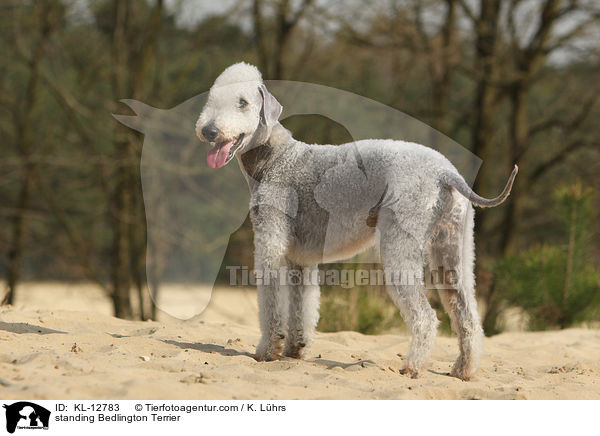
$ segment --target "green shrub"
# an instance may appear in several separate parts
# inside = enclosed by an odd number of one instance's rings
[[[593,191],[578,183],[572,186],[559,188],[556,192],[557,210],[564,227],[564,244],[550,245],[546,244],[537,246],[518,254],[508,255],[496,264],[496,275],[500,288],[508,304],[520,307],[529,315],[529,328],[536,330],[559,327],[564,328],[583,321],[598,320],[600,315],[600,271],[593,263],[589,254],[590,238],[590,223],[593,213]]]
[[[373,286],[357,286],[350,289],[323,286],[318,330],[324,332],[347,331],[355,331],[365,334],[375,334],[402,326],[402,321],[398,310],[386,293],[383,287]]]
[[[387,293],[384,286],[373,285],[361,286],[355,286],[349,289],[338,286],[322,285],[320,313],[320,320],[317,327],[319,331],[325,332],[348,331],[355,331],[365,334],[377,334],[392,330],[407,330],[399,311]],[[438,295],[436,291],[428,292],[428,298],[432,306],[436,310],[440,325],[439,329],[441,334],[447,335],[452,333],[448,315],[444,311]],[[381,268],[381,265],[373,264],[355,264],[354,267],[368,270]],[[348,268],[348,264],[330,264],[326,269],[341,269]]]

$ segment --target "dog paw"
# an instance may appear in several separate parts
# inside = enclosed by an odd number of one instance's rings
[[[450,373],[451,376],[458,378],[464,381],[470,381],[473,375],[473,371],[467,369],[461,366],[457,366],[455,365],[452,369]]]
[[[269,362],[279,360],[281,357],[281,355],[273,354],[260,354],[256,353],[255,358],[258,362]]]
[[[477,370],[478,366],[473,360],[462,355],[458,357],[458,358],[454,364],[450,373],[451,376],[458,378],[464,381],[468,381],[471,380]]]
[[[271,350],[266,349],[264,350],[257,349],[256,352],[255,356],[254,356],[257,361],[262,362],[271,362],[274,360],[279,360],[281,357],[281,353],[278,353]]]
[[[281,354],[279,354],[271,352],[259,352],[258,349],[255,355],[255,359],[260,362],[271,361],[279,360],[281,358]]]
[[[262,343],[262,342],[258,345],[255,357],[256,361],[269,361],[280,360],[282,352],[282,348],[281,344],[275,343],[276,344],[270,343]]]
[[[405,367],[404,369],[400,370],[400,374],[404,375],[408,375],[411,378],[415,379],[419,377],[419,371],[411,367]]]
[[[291,345],[287,345],[284,349],[283,354],[284,356],[296,359],[303,359],[306,354],[307,351],[306,344],[302,343],[298,343],[300,344]]]

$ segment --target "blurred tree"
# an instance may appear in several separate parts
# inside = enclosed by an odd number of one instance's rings
[[[593,25],[599,23],[599,10],[595,2],[548,0],[525,2],[517,0],[453,1],[432,0],[428,1],[391,1],[388,8],[381,8],[367,27],[356,26],[355,16],[340,18],[343,34],[350,44],[377,50],[380,55],[406,58],[407,54],[424,65],[428,81],[423,85],[430,89],[429,111],[414,105],[414,96],[406,107],[411,113],[423,116],[432,126],[455,136],[466,130],[470,132],[465,142],[484,162],[474,185],[474,191],[485,193],[492,190],[492,181],[503,177],[507,171],[498,162],[511,167],[515,162],[524,163],[509,202],[498,210],[476,214],[478,289],[484,303],[484,326],[488,334],[495,333],[499,312],[496,283],[489,261],[514,249],[512,242],[519,233],[521,193],[531,189],[544,173],[564,163],[565,158],[579,149],[596,145],[595,137],[581,133],[581,127],[590,120],[600,92],[596,85],[600,76],[597,64],[589,66],[597,72],[582,103],[570,114],[563,112],[569,98],[556,105],[539,110],[534,123],[530,120],[532,108],[539,107],[539,87],[548,80],[548,75],[556,74],[556,67],[549,67],[548,62],[553,53],[571,49],[578,41],[594,41]],[[545,143],[531,142],[533,136],[549,138],[547,130],[561,130],[560,145],[549,147],[529,161],[529,154]],[[458,109],[448,114],[447,101],[453,101]],[[395,76],[404,78],[413,64]],[[591,52],[597,52],[597,45],[591,44]],[[413,80],[405,86],[419,86]],[[465,84],[461,79],[461,75],[470,81]],[[416,71],[422,71],[417,63]]]
[[[600,55],[598,42],[599,4],[591,0],[392,0],[385,2],[298,1],[270,0],[238,1],[210,16],[202,15],[195,2],[93,0],[88,2],[55,1],[0,4],[0,49],[9,55],[0,59],[0,171],[0,220],[0,250],[10,255],[0,257],[11,299],[19,281],[35,279],[90,280],[107,290],[120,317],[157,316],[147,300],[146,267],[155,293],[163,280],[185,280],[194,275],[189,259],[180,259],[180,269],[163,277],[160,260],[171,256],[163,240],[146,247],[145,219],[139,179],[140,136],[110,119],[120,98],[135,98],[167,109],[206,89],[225,66],[241,60],[258,64],[266,78],[304,80],[350,90],[398,108],[425,121],[471,149],[485,161],[474,188],[484,195],[494,193],[513,161],[518,160],[521,170],[511,199],[503,207],[477,214],[478,293],[486,310],[486,332],[493,333],[508,293],[494,264],[497,259],[525,251],[543,241],[559,246],[562,228],[558,218],[547,212],[557,180],[570,182],[579,177],[595,190],[600,189],[600,148],[598,142]],[[305,116],[283,122],[299,137],[318,143],[347,141],[344,127],[317,117]],[[224,264],[251,264],[251,229],[247,222],[231,239]],[[598,264],[600,223],[592,221],[588,265]],[[189,216],[202,217],[205,205],[200,197]],[[194,246],[199,256],[210,256],[210,250]]]
[[[598,22],[600,10],[585,2],[552,0],[547,0],[536,6],[530,13],[535,17],[533,29],[523,26],[529,32],[519,31],[517,23],[523,13],[521,1],[513,0],[508,3],[507,20],[508,30],[502,38],[506,45],[495,62],[504,68],[500,77],[490,78],[497,88],[497,98],[506,98],[508,102],[508,159],[507,172],[515,162],[524,162],[531,147],[532,127],[529,114],[532,102],[531,93],[534,86],[545,78],[541,72],[548,59],[556,50],[560,50],[577,38],[584,36],[586,29]],[[565,144],[552,153],[549,160],[538,160],[532,165],[522,165],[524,170],[518,180],[511,196],[511,200],[501,210],[501,220],[498,231],[500,236],[498,246],[491,249],[491,256],[505,255],[511,248],[518,230],[517,210],[520,204],[522,193],[530,189],[532,180],[530,171],[539,175],[552,167],[551,161],[560,162],[565,154],[585,145],[590,145],[595,141],[591,138],[583,138],[577,133],[578,125],[585,121],[598,97],[600,79],[596,79],[595,89],[582,105],[574,110],[574,123],[567,132]],[[485,295],[487,309],[484,319],[484,327],[487,333],[494,333],[497,315],[495,282],[492,278],[492,282]],[[537,123],[535,130],[538,134],[545,129],[555,127],[543,119]],[[556,114],[547,114],[548,119],[555,118]],[[480,178],[485,177],[485,163]],[[483,146],[489,148],[491,141]],[[478,225],[483,226],[480,218]],[[566,27],[566,31],[557,31]],[[584,18],[577,18],[583,13]],[[482,150],[483,157],[486,152]]]
[[[558,213],[564,226],[563,235],[567,242],[560,245],[541,245],[515,255],[509,254],[499,261],[497,268],[499,284],[506,292],[503,296],[505,302],[523,308],[529,316],[530,327],[537,330],[556,327],[565,328],[579,322],[599,319],[600,297],[600,270],[589,257],[590,224],[593,217],[593,191],[578,184],[562,187],[556,191],[556,196]]]
[[[130,289],[133,282],[137,290],[139,310],[141,319],[146,319],[144,294],[146,281],[145,260],[146,231],[139,168],[139,162],[141,158],[141,139],[139,134],[121,126],[116,126],[114,131],[115,161],[117,165],[115,174],[114,203],[111,211],[114,222],[114,231],[112,263],[112,295],[116,317],[133,318]],[[162,0],[156,0],[151,6],[142,1],[134,2],[124,2],[116,0],[107,6],[110,18],[100,16],[98,22],[107,26],[104,30],[110,35],[111,53],[111,80],[114,102],[126,97],[143,101],[153,84],[153,65],[155,61],[157,41],[160,34],[164,4]]]
[[[286,60],[284,56],[287,50],[292,32],[311,8],[314,0],[303,0],[295,7],[294,3],[289,0],[278,0],[266,2],[262,0],[253,0],[252,16],[259,66],[265,79],[284,79]],[[268,17],[267,7],[274,17]]]
[[[24,66],[24,72],[27,78],[21,95],[17,96],[11,103],[14,120],[15,139],[14,146],[17,150],[21,165],[21,173],[16,201],[11,219],[11,241],[8,251],[8,263],[6,276],[7,290],[2,304],[12,304],[21,275],[25,236],[28,230],[26,218],[29,212],[35,175],[34,146],[33,138],[34,132],[34,117],[39,102],[40,70],[51,35],[63,22],[64,9],[59,1],[35,1],[30,7],[30,15],[26,15],[18,8],[11,9],[13,19],[10,28],[12,35],[11,40],[17,61]],[[24,36],[23,27],[34,27],[35,33]]]

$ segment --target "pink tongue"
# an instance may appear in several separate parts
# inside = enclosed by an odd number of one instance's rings
[[[210,168],[220,168],[224,166],[226,162],[227,157],[234,143],[233,139],[232,141],[220,146],[218,144],[208,151],[207,158],[207,162]]]

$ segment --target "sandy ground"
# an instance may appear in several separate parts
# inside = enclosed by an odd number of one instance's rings
[[[256,304],[253,292],[241,290],[220,290],[215,293],[208,308],[202,316],[184,322],[163,314],[158,322],[131,322],[109,317],[110,307],[104,295],[78,286],[56,285],[48,293],[48,286],[27,286],[14,306],[0,310],[0,398],[5,399],[284,399],[600,399],[600,331],[581,329],[535,333],[511,332],[485,339],[486,354],[475,380],[464,382],[447,375],[457,352],[456,338],[438,337],[429,371],[415,381],[399,374],[408,345],[408,337],[394,334],[367,336],[352,332],[318,334],[309,359],[305,361],[287,359],[275,362],[258,363],[252,357],[259,335],[256,318]]]

